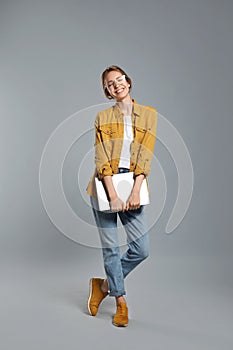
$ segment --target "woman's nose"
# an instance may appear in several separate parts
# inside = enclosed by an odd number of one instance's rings
[[[120,83],[116,80],[113,81],[114,87],[117,87],[119,84]]]

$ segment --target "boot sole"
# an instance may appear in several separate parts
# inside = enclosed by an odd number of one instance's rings
[[[128,323],[124,325],[120,325],[113,322],[112,323],[113,325],[117,327],[123,328],[128,326]]]
[[[92,315],[93,317],[93,315],[90,309],[90,301],[92,294],[92,280],[94,279],[90,279],[89,284],[89,296],[87,304],[88,310],[91,316]]]

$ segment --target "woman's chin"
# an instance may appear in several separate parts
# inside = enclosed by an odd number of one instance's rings
[[[123,101],[127,99],[130,98],[129,94],[119,94],[113,98],[118,102],[125,102]]]

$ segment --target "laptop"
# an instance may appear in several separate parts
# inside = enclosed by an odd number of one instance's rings
[[[134,182],[134,172],[127,172],[125,173],[114,174],[112,177],[113,184],[116,191],[118,195],[118,197],[126,203],[127,200],[131,192]],[[97,197],[99,211],[107,211],[111,209],[109,203],[104,186],[101,180],[95,177],[95,181]],[[148,187],[146,178],[145,177],[141,185],[140,194],[140,205],[146,205],[150,203],[149,196]]]

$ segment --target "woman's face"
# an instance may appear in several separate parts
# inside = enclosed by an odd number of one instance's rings
[[[106,74],[105,79],[105,84],[111,96],[117,101],[122,101],[129,96],[129,92],[130,84],[126,81],[125,76],[121,72],[115,71],[111,71]]]

